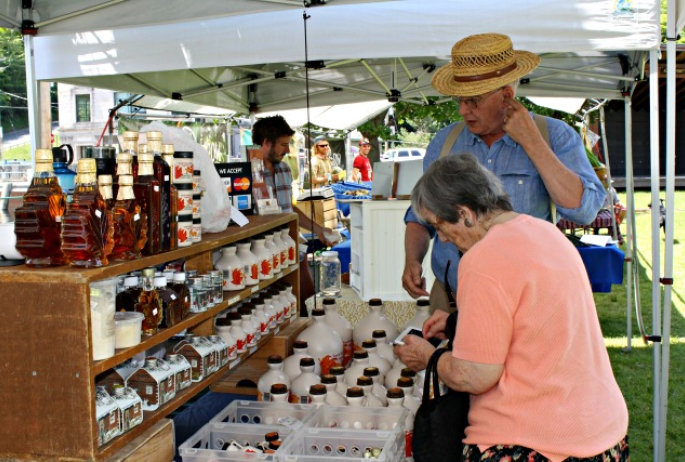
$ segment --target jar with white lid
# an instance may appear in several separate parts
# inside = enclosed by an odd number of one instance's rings
[[[328,297],[341,297],[341,265],[337,251],[325,251],[320,253],[321,259],[319,270],[320,270],[319,289],[323,296]]]

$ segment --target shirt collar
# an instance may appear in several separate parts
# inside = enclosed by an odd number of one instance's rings
[[[478,142],[482,142],[482,140],[476,135],[471,132],[467,128],[465,131],[467,132],[466,137],[465,144],[473,146]],[[509,135],[505,133],[503,137],[496,141],[495,143],[499,142],[503,142],[507,145],[513,147],[517,147],[518,145]]]

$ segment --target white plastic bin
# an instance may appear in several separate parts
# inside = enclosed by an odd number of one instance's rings
[[[316,411],[305,423],[305,427],[326,428],[332,428],[346,430],[374,430],[387,431],[397,429],[404,431],[404,424],[407,416],[408,410],[403,408],[382,408],[348,407],[321,406]]]
[[[306,420],[312,416],[316,410],[316,406],[308,404],[297,404],[264,402],[240,400],[234,400],[225,408],[209,421],[211,422],[234,423],[265,425],[276,425],[278,424],[296,427],[302,426]]]

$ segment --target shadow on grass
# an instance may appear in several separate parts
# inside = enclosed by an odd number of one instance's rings
[[[631,460],[640,462],[653,460],[653,445],[654,349],[652,345],[645,345],[638,331],[634,303],[630,306],[632,323],[632,350],[626,353],[626,302],[627,298],[626,281],[624,274],[624,284],[613,288],[611,294],[595,293],[595,299],[599,320],[604,335],[615,376],[627,403],[630,415],[629,436],[631,451]],[[666,461],[685,460],[685,445],[681,444],[685,436],[685,384],[679,379],[685,375],[685,340],[672,335],[670,346],[670,368],[668,411],[667,416]],[[647,334],[652,334],[651,267],[642,263],[646,260],[642,254],[636,260],[642,316]],[[685,318],[674,305],[672,312],[672,333],[685,331]],[[685,303],[681,294],[673,287],[673,299]]]

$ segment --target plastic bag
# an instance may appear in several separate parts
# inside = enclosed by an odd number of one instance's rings
[[[194,153],[193,160],[195,170],[201,170],[201,182],[199,186],[204,190],[201,201],[202,233],[213,233],[222,231],[226,229],[230,221],[231,202],[212,160],[207,152],[199,143],[195,142],[186,130],[168,126],[159,121],[155,121],[141,128],[140,132],[157,131],[162,132],[162,139],[164,144],[174,144],[174,151],[190,151]]]

